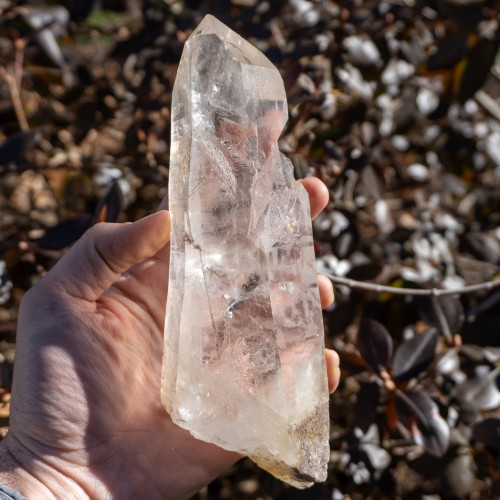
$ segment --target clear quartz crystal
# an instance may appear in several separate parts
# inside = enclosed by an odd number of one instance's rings
[[[172,108],[172,135],[169,194],[172,222],[171,257],[162,376],[162,401],[174,422],[202,440],[249,456],[261,467],[298,488],[326,479],[329,450],[328,387],[324,355],[324,333],[315,265],[308,195],[300,183],[294,180],[292,163],[279,152],[277,140],[287,119],[287,104],[283,82],[277,69],[261,52],[209,14],[186,41],[173,91]]]

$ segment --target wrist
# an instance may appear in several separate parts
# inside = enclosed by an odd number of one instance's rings
[[[170,423],[169,434],[171,438],[170,446],[158,458],[158,464],[146,453],[140,453],[140,446],[135,447],[132,452],[117,452],[121,448],[118,444],[112,447],[115,451],[110,457],[107,445],[101,451],[98,446],[94,446],[92,459],[87,453],[82,456],[78,450],[56,453],[55,449],[48,449],[35,441],[25,442],[12,428],[4,439],[0,443],[0,482],[15,490],[30,500],[55,500],[63,498],[82,500],[109,498],[131,499],[136,497],[138,491],[144,492],[144,498],[177,498],[189,498],[240,458],[238,454],[225,451],[207,443],[198,443],[197,450],[198,459],[196,467],[188,467],[191,460],[190,451],[185,449],[186,431]]]
[[[66,498],[83,499],[88,500],[89,496],[79,482],[64,472],[64,465],[56,460],[52,463],[34,453],[17,441],[13,436],[8,434],[0,444],[0,482],[18,492],[30,500],[42,499],[47,500]]]

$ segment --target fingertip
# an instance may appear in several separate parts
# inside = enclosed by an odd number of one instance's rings
[[[322,275],[318,275],[318,285],[320,297],[321,305],[322,309],[324,309],[333,303],[334,299],[334,295],[333,286],[331,282],[327,277]]]
[[[166,210],[162,209],[136,221],[133,225],[137,227],[133,229],[144,231],[149,235],[154,235],[154,244],[160,248],[168,242],[170,238],[171,226],[171,220],[170,213]]]
[[[328,383],[329,393],[331,394],[335,391],[338,386],[340,379],[340,360],[338,355],[336,351],[329,349],[325,349],[325,356],[327,368]]]
[[[164,242],[164,244],[168,242],[170,238],[171,230],[171,218],[170,214],[168,210],[163,209],[156,212],[157,216],[155,222],[158,226],[160,230],[160,234],[159,235]]]
[[[319,179],[315,177],[307,177],[299,180],[304,187],[308,193],[310,198],[311,214],[311,218],[314,220],[320,212],[324,209],[328,202],[330,197],[328,189],[324,183]]]
[[[340,365],[340,359],[338,354],[335,350],[327,348],[325,350],[325,355],[327,359],[327,363],[328,363],[334,368],[338,368]]]

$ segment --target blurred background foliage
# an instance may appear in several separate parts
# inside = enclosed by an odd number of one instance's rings
[[[171,91],[184,41],[206,13],[212,13],[263,51],[281,70],[289,100],[289,120],[279,144],[292,159],[297,178],[314,175],[326,182],[332,200],[314,224],[319,271],[343,278],[415,290],[442,288],[458,292],[443,297],[402,295],[337,285],[335,304],[325,312],[326,343],[340,353],[343,379],[331,402],[331,457],[328,482],[304,491],[293,490],[256,468],[249,460],[242,461],[197,495],[197,499],[386,499],[500,498],[500,292],[492,285],[500,276],[500,4],[493,0],[316,0],[69,0],[65,2],[0,0],[0,424],[6,433],[18,308],[23,295],[88,227],[97,222],[135,220],[152,211],[167,193],[168,180]],[[460,293],[464,285],[486,283],[475,293]]]

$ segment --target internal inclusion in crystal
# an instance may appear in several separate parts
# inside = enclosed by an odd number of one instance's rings
[[[323,325],[315,267],[308,194],[293,177],[292,163],[279,152],[277,140],[287,119],[287,104],[283,81],[274,65],[258,50],[214,18],[207,15],[186,43],[173,90],[172,111],[172,135],[169,194],[172,222],[171,257],[162,376],[162,400],[174,422],[190,431],[195,437],[250,456],[258,465],[297,487],[309,486],[312,482],[325,480],[329,451],[328,389],[324,356]]]

